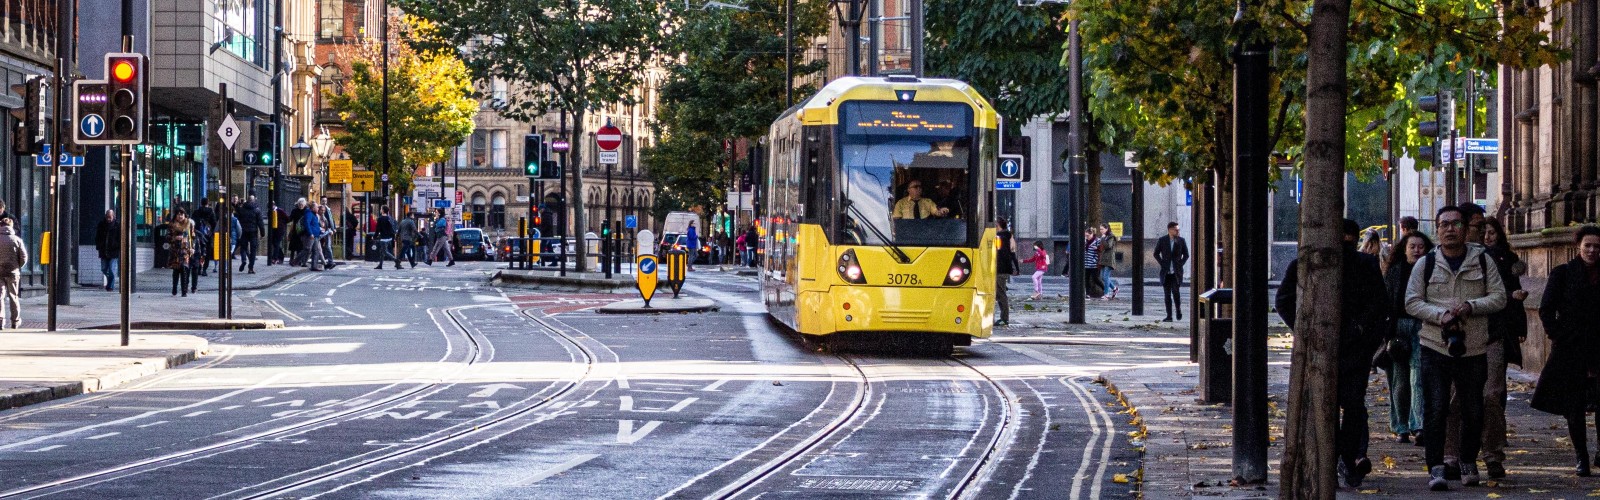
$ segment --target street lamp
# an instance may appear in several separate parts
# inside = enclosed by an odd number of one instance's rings
[[[311,141],[311,150],[322,164],[323,170],[323,194],[326,195],[326,187],[328,183],[328,171],[329,167],[328,160],[335,140],[328,134],[324,126]],[[348,261],[348,245],[343,245],[343,224],[337,224],[341,246],[345,253],[345,257]],[[301,162],[300,157],[304,154],[300,148],[303,142],[294,145],[297,162]],[[345,203],[345,198],[341,191],[341,204]]]
[[[305,167],[312,149],[311,145],[307,144],[303,137],[297,138],[297,143],[290,147],[297,168],[302,169]]]

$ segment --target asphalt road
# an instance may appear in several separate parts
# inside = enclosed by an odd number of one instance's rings
[[[918,355],[858,342],[824,352],[765,319],[752,278],[714,272],[695,273],[688,292],[717,300],[723,309],[706,315],[602,316],[586,309],[624,297],[496,289],[486,285],[493,263],[463,263],[394,271],[354,265],[303,275],[266,290],[241,295],[289,324],[284,330],[204,333],[219,352],[207,359],[115,390],[0,414],[0,497],[329,498],[787,498],[896,496],[923,498],[1130,498],[1132,486],[1116,479],[1140,467],[1128,415],[1093,379],[1110,351],[1131,352],[1102,345],[980,342],[951,356]]]

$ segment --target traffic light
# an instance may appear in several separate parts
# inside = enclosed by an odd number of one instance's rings
[[[601,238],[609,238],[611,234],[611,224],[609,219],[602,220],[602,231]]]
[[[542,180],[560,180],[563,176],[562,169],[558,161],[552,160],[545,160],[543,163],[543,167],[540,171],[541,176],[537,177]]]
[[[13,93],[23,98],[24,106],[11,110],[13,121],[13,153],[17,155],[35,155],[43,152],[43,142],[41,122],[44,96],[43,87],[46,76],[31,76],[22,83],[10,86]]]
[[[525,167],[525,176],[532,178],[544,178],[544,174],[543,169],[545,156],[544,151],[543,137],[539,134],[527,134],[524,138],[523,156]]]
[[[1434,114],[1433,119],[1421,121],[1418,126],[1418,133],[1423,136],[1433,138],[1433,144],[1419,148],[1417,160],[1432,163],[1438,163],[1437,155],[1438,151],[1437,145],[1440,132],[1440,118],[1439,114],[1442,108],[1443,100],[1440,94],[1422,96],[1418,101],[1418,107],[1422,112]]]
[[[136,144],[144,142],[147,136],[148,94],[148,63],[144,55],[136,53],[111,53],[106,55],[106,68],[107,72],[106,89],[109,99],[106,105],[109,140],[121,144]]]
[[[257,150],[259,154],[255,165],[264,166],[272,166],[276,165],[276,155],[278,138],[277,125],[270,123],[258,123],[256,136]]]

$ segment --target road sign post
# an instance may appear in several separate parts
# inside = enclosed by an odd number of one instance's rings
[[[658,257],[649,253],[637,256],[636,265],[636,281],[638,289],[645,303],[644,308],[650,308],[650,303],[658,283],[657,273],[658,269]]]
[[[667,268],[667,278],[666,282],[672,289],[674,294],[674,298],[678,298],[687,273],[688,253],[681,249],[676,248],[668,251],[665,257],[665,264]]]

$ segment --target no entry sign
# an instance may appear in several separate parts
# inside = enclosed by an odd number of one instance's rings
[[[596,134],[596,144],[601,151],[616,151],[622,143],[622,132],[615,126],[608,124],[599,129]]]

